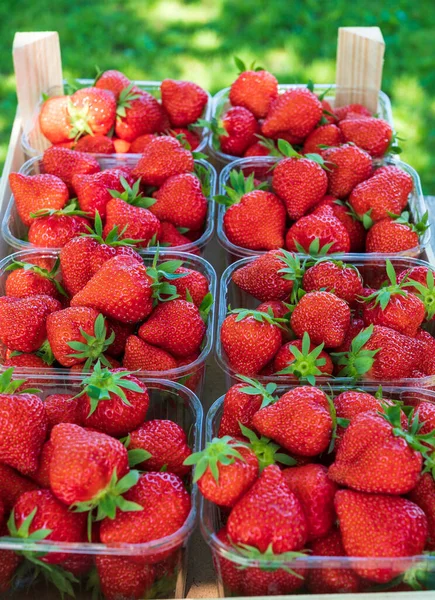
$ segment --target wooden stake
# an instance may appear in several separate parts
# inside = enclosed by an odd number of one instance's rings
[[[336,72],[336,82],[337,88],[335,106],[341,106],[352,103],[361,103],[374,113],[378,110],[378,93],[381,88],[383,61],[385,45],[380,27],[340,27],[338,33],[338,38]]]
[[[43,92],[47,92],[54,87],[59,89],[59,93],[63,92],[62,68],[59,37],[58,32],[17,32],[14,37],[13,48],[13,57],[20,117],[25,131],[29,130],[35,117],[35,110]],[[37,131],[32,134],[32,146],[41,151],[49,145],[42,135]]]

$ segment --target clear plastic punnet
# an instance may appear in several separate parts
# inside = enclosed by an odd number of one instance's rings
[[[217,175],[213,166],[205,160],[196,160],[195,164],[198,175],[208,188],[208,209],[203,231],[198,239],[193,242],[170,248],[178,251],[202,255],[214,232],[215,208],[215,202],[211,200],[215,192]],[[36,248],[27,239],[28,228],[24,225],[19,216],[13,194],[11,195],[2,223],[2,236],[11,247],[19,250],[29,248]],[[140,155],[96,155],[97,160],[103,170],[124,166],[133,167],[138,161]],[[25,175],[35,175],[43,172],[41,163],[42,155],[29,160],[21,167],[19,172]]]
[[[364,569],[366,577],[370,578],[370,571],[378,572],[382,569],[391,570],[398,574],[389,584],[378,584],[370,580],[362,581],[360,592],[378,592],[393,591],[401,582],[404,573],[408,574],[409,581],[419,581],[422,590],[435,590],[435,556],[431,553],[406,557],[364,557],[342,556],[316,556],[308,553],[305,557],[299,557],[288,560],[276,558],[272,560],[248,558],[239,553],[236,548],[222,540],[217,534],[225,524],[228,513],[224,513],[215,505],[202,497],[200,501],[200,525],[202,534],[211,550],[216,573],[220,597],[243,596],[289,596],[295,594],[310,594],[314,580],[327,579],[330,570],[330,581],[345,580],[357,569]],[[405,400],[408,394],[425,401],[435,403],[435,392],[413,387],[390,386],[387,382],[382,388],[383,397],[401,401]],[[205,443],[219,436],[219,427],[223,412],[224,395],[211,406],[206,418]],[[345,391],[348,386],[334,382],[332,386],[324,386],[324,391],[331,396]],[[360,389],[373,395],[378,390],[377,386],[363,384]],[[275,392],[279,396],[297,386],[279,385]],[[294,578],[285,576],[296,571],[302,578],[298,583]],[[329,596],[315,593],[317,598]],[[403,590],[412,589],[404,584]],[[414,592],[413,599],[420,595]]]
[[[39,122],[39,114],[44,100],[42,99],[35,108],[33,117],[29,122],[24,124],[21,142],[22,148],[27,158],[36,157],[52,144],[45,138],[40,129]],[[132,83],[144,91],[148,92],[158,100],[161,99],[160,87],[161,81],[132,81]],[[196,127],[195,131],[200,137],[200,145],[194,150],[201,153],[206,148],[208,136],[208,131],[206,128]],[[212,103],[212,98],[208,92],[209,99],[203,113],[202,118],[207,120],[211,117]],[[79,88],[93,86],[94,80],[81,78],[74,81]],[[51,98],[62,95],[62,90],[56,86],[47,91],[47,96]],[[105,156],[114,156],[112,155],[102,155]],[[140,155],[133,155],[138,157]]]
[[[13,578],[10,589],[1,596],[17,600],[25,597],[30,599],[71,597],[69,593],[60,593],[52,583],[47,583],[43,577],[44,569],[39,569],[40,575],[35,578],[31,559],[40,560],[45,564],[55,563],[57,559],[49,560],[54,553],[64,556],[62,565],[56,564],[57,568],[73,569],[73,579],[70,584],[75,596],[83,600],[91,600],[99,586],[98,569],[100,565],[114,574],[128,572],[131,577],[144,578],[144,598],[185,598],[188,541],[196,525],[197,511],[197,487],[186,481],[191,498],[191,509],[182,527],[169,536],[141,544],[120,543],[108,545],[101,543],[82,543],[34,541],[5,537],[0,537],[0,551],[3,561],[11,560],[12,554],[19,552],[31,558],[30,562],[22,562]],[[139,377],[147,387],[151,402],[146,419],[169,419],[180,425],[187,435],[189,445],[193,452],[200,450],[201,446],[203,411],[197,396],[189,389],[172,381],[143,378]],[[37,382],[41,399],[52,394],[76,394],[80,392],[80,379],[48,376],[38,376]],[[115,596],[98,595],[102,598],[111,598]]]
[[[165,371],[139,371],[139,375],[143,377],[161,378],[179,382],[192,389],[201,396],[204,383],[206,361],[213,347],[215,317],[217,310],[216,274],[212,266],[205,259],[190,254],[165,250],[159,252],[158,264],[167,260],[180,260],[186,268],[194,269],[201,273],[207,278],[210,292],[215,300],[208,315],[207,327],[198,358],[189,364]],[[8,265],[16,261],[38,264],[44,263],[44,268],[52,267],[55,263],[59,253],[54,250],[33,250],[24,250],[10,255],[0,261],[0,296],[5,295],[6,280],[9,273],[6,269]],[[38,374],[46,374],[52,377],[62,377],[67,379],[73,375],[67,368],[56,368],[47,366],[47,368],[15,367],[15,373],[27,376]],[[148,251],[141,251],[140,253],[146,266],[152,266],[155,253]],[[6,348],[0,342],[0,372],[5,370],[4,362],[6,358]],[[82,371],[81,375],[89,374]]]
[[[228,87],[219,91],[212,99],[211,118],[219,119],[231,106],[229,99],[230,88]],[[384,92],[380,91],[378,101],[377,116],[387,121],[393,126],[393,117],[390,99]],[[332,84],[315,84],[313,90],[317,95],[325,94],[324,99],[328,101],[333,109],[335,105],[336,86]],[[223,165],[234,160],[236,156],[230,155],[222,152],[214,148],[213,143],[213,136],[209,132],[207,152]],[[364,104],[364,91],[355,89],[340,88],[344,93],[351,92],[354,103]],[[279,94],[298,88],[307,88],[306,84],[281,84],[277,86]]]
[[[233,263],[223,272],[220,283],[219,298],[219,312],[217,320],[215,351],[215,358],[218,365],[225,372],[227,388],[239,381],[238,375],[231,367],[222,345],[220,333],[223,322],[227,316],[229,307],[236,309],[243,308],[254,309],[262,303],[238,287],[232,280],[233,273],[238,269],[251,263],[257,257],[248,257]],[[417,266],[423,266],[433,270],[432,266],[423,260],[392,255],[335,254],[331,258],[356,267],[362,276],[366,287],[377,289],[383,281],[387,280],[386,267],[386,261],[390,260],[397,274],[407,269]],[[435,389],[435,376],[428,376],[420,378],[405,378],[394,381],[395,384],[406,387],[412,386]],[[291,376],[275,374],[271,375],[260,375],[253,377],[263,383],[278,382],[285,384],[292,383]],[[326,379],[333,385],[359,385],[360,381],[355,382],[352,378],[336,377],[330,377]],[[435,337],[435,320],[427,324],[428,331]],[[362,379],[364,383],[378,384],[378,380]],[[325,381],[326,377],[316,377],[316,381],[320,382]],[[307,257],[303,255],[298,256],[302,259]]]
[[[232,170],[242,171],[247,174],[254,173],[256,178],[262,181],[271,181],[272,177],[271,167],[280,159],[269,157],[253,157],[234,160],[222,169],[219,179],[219,195],[226,195],[225,186],[230,185],[230,174]],[[402,169],[412,177],[414,186],[408,200],[409,209],[412,220],[416,222],[423,216],[427,209],[421,186],[419,175],[410,165],[391,157],[374,160],[375,168],[387,165],[393,165]],[[225,206],[220,204],[217,210],[217,234],[219,243],[227,252],[227,257],[229,262],[248,256],[257,256],[264,252],[251,250],[234,244],[227,237],[224,226]],[[425,247],[430,243],[431,227],[420,236],[420,245],[397,254],[401,256],[420,257],[424,251]]]

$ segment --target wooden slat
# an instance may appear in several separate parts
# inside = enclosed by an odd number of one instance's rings
[[[338,33],[338,38],[336,72],[337,95],[335,105],[340,106],[351,103],[362,103],[374,113],[377,111],[378,99],[378,94],[381,87],[383,62],[385,45],[381,30],[377,27],[340,27]]]

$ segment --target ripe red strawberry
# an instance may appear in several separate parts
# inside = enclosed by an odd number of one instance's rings
[[[274,403],[263,408],[254,415],[252,422],[255,429],[267,437],[271,438],[290,452],[303,456],[315,456],[328,448],[331,438],[333,424],[329,411],[328,400],[325,394],[319,389],[306,386],[302,386],[287,392]]]
[[[324,568],[320,567],[309,570],[307,585],[309,591],[314,594],[356,593],[362,591],[363,583],[356,573],[350,568],[339,567],[335,568]],[[324,537],[313,541],[310,546],[313,556],[341,557],[345,556],[345,552],[339,530],[333,530]]]
[[[243,155],[244,158],[250,157],[265,156],[269,156],[271,153],[270,149],[261,143],[257,141],[247,148]],[[246,168],[244,171],[246,175]],[[257,171],[258,173],[258,166]]]
[[[435,375],[435,338],[428,332],[422,329],[417,331],[415,339],[419,340],[422,344],[422,361],[420,366],[420,370],[426,375]],[[435,429],[435,419],[433,425],[433,429]]]
[[[138,162],[133,172],[134,177],[140,177],[143,184],[154,186],[161,186],[169,177],[184,173],[192,172],[194,169],[194,163],[192,153],[188,150],[184,149],[182,145],[177,139],[167,136],[153,138],[144,148],[142,156]]]
[[[189,294],[194,304],[199,307],[202,303],[205,297],[209,292],[209,284],[205,275],[198,271],[184,267],[180,267],[175,270],[175,274],[182,274],[183,276],[177,279],[173,280],[173,284],[176,288],[176,292],[182,299],[186,299],[188,293]]]
[[[70,114],[68,110],[70,99],[68,96],[56,96],[46,99],[41,108],[38,119],[40,129],[43,135],[53,144],[57,144],[72,141],[75,136]]]
[[[236,106],[226,111],[218,122],[212,123],[211,128],[213,135],[213,144],[224,153],[236,156],[242,156],[249,146],[257,141],[257,134],[261,133],[258,123],[254,115],[247,109],[240,106]],[[197,122],[201,125],[206,125],[209,123],[200,121]]]
[[[233,272],[232,277],[233,282],[241,289],[261,301],[276,300],[284,300],[288,299],[294,288],[298,289],[304,270],[297,256],[295,256],[283,250],[272,250],[255,259],[251,262]]]
[[[303,154],[314,153],[320,153],[325,149],[320,146],[337,146],[343,142],[343,138],[341,130],[335,124],[330,123],[328,124],[319,126],[311,132],[305,140],[302,150]]]
[[[185,147],[189,149],[193,152],[197,149],[201,141],[201,140],[198,134],[191,130],[186,128],[173,128],[168,132],[172,137],[176,137],[183,145]]]
[[[225,395],[223,405],[223,413],[219,428],[219,438],[226,436],[239,437],[241,434],[240,424],[252,430],[252,418],[264,403],[272,401],[272,394],[257,381],[241,376],[244,383],[239,383],[232,386]]]
[[[129,150],[131,153],[135,153],[142,154],[147,144],[156,137],[156,134],[145,134],[136,138],[131,144]]]
[[[323,344],[317,347],[311,343],[308,334],[304,334],[304,339],[290,341],[283,345],[275,356],[273,363],[273,369],[275,373],[282,374],[288,374],[300,379],[307,380],[314,383],[315,376],[328,375],[332,375],[333,371],[333,363],[331,358],[326,352],[322,350]]]
[[[54,298],[59,299],[61,295],[66,295],[62,287],[56,278],[59,265],[55,263],[51,270],[44,269],[33,263],[21,262],[15,260],[7,266],[5,270],[9,272],[6,280],[5,289],[6,295],[11,297],[20,298],[37,295],[46,295]]]
[[[420,286],[416,286],[412,285],[412,282],[416,282],[421,284],[425,288],[429,288],[427,278],[428,280],[428,274],[431,269],[427,267],[423,266],[415,266],[403,270],[397,274],[397,281],[399,284],[406,283],[405,289],[410,292],[417,294],[421,293],[422,289]]]
[[[322,116],[322,105],[316,95],[306,88],[298,88],[283,93],[276,98],[272,103],[268,112],[267,116],[262,125],[262,133],[267,137],[271,137],[282,131],[287,131],[293,135],[303,138],[307,137],[319,122]]]
[[[307,525],[301,504],[295,495],[290,491],[278,466],[271,465],[266,467],[258,480],[236,505],[232,510],[227,523],[228,534],[232,542],[236,544],[244,544],[256,548],[262,553],[269,549],[278,554],[302,548],[307,538]]]
[[[66,204],[69,197],[68,189],[64,182],[56,176],[48,174],[41,174],[29,176],[18,173],[11,173],[9,176],[9,181],[16,205],[18,213],[24,225],[30,226],[33,221],[31,215],[41,209],[46,209],[61,210]]]
[[[338,147],[328,149],[323,152],[323,157],[330,171],[327,172],[328,184],[328,193],[337,198],[344,198],[348,196],[357,185],[370,177],[372,173],[372,160],[369,154],[356,146],[348,144],[344,144]]]
[[[281,331],[276,321],[267,314],[255,311],[243,310],[228,315],[222,324],[220,332],[222,347],[227,356],[229,366],[237,373],[249,376],[253,376],[259,373],[273,358],[281,346],[282,340]]]
[[[306,294],[300,299],[293,312],[290,320],[291,326],[296,335],[302,338],[305,331],[309,334],[312,343],[318,345],[324,343],[326,348],[336,348],[343,343],[345,335],[350,324],[350,309],[348,304],[343,300],[330,292],[324,291],[314,291]]]
[[[420,241],[419,234],[423,232],[427,229],[427,212],[421,222],[415,225],[408,222],[407,216],[398,219],[386,218],[375,223],[368,232],[366,240],[366,252],[387,253],[395,253],[418,248]]]
[[[249,448],[230,437],[215,438],[207,444],[206,448],[200,452],[195,453],[185,460],[185,465],[195,465],[194,481],[198,483],[198,487],[205,498],[220,506],[233,507],[255,482],[259,473],[259,464],[255,453]]]
[[[181,528],[188,516],[191,508],[191,499],[183,484],[182,480],[175,474],[162,472],[150,472],[141,475],[136,485],[129,490],[124,496],[125,500],[142,506],[143,510],[136,512],[127,512],[119,513],[114,520],[106,519],[101,523],[100,534],[101,541],[108,544],[119,543],[144,543],[171,535]],[[164,553],[145,557],[148,563],[157,562],[165,558]]]
[[[313,254],[317,254],[321,250],[327,253],[346,253],[350,251],[350,238],[347,230],[340,220],[335,217],[331,207],[325,206],[314,213],[302,217],[291,226],[286,235],[286,246],[288,250],[296,252],[296,251]]]
[[[164,110],[157,100],[149,93],[131,85],[121,91],[116,112],[117,115],[115,127],[115,133],[117,137],[128,142],[132,142],[138,137],[142,135],[163,131],[166,127],[166,122],[167,118]]]
[[[286,221],[286,209],[281,199],[271,192],[256,188],[253,174],[245,179],[243,172],[234,170],[230,174],[231,187],[226,185],[226,196],[216,196],[215,200],[227,206],[224,217],[224,231],[228,238],[233,244],[254,250],[270,250],[280,248],[284,245],[284,233]],[[264,219],[264,214],[268,214],[268,220]]]
[[[45,373],[47,368],[47,363],[40,357],[35,354],[23,354],[14,354],[3,361],[2,364],[3,367],[17,367],[17,371],[19,367],[29,368],[44,369]]]
[[[106,600],[117,600],[121,598],[128,598],[132,600],[139,600],[148,596],[155,579],[155,570],[153,565],[146,564],[142,561],[139,563],[134,562],[130,556],[122,556],[98,554],[96,557],[96,564],[100,586]]]
[[[306,270],[304,275],[302,286],[306,292],[325,290],[331,292],[351,305],[355,303],[357,298],[362,292],[363,287],[362,283],[362,279],[358,269],[350,265],[341,262],[329,261],[321,261]]]
[[[401,168],[390,164],[387,164],[375,170],[375,175],[380,177],[382,176],[388,178],[388,184],[392,192],[400,198],[403,203],[407,200],[409,195],[413,190],[414,184],[412,176]]]
[[[322,99],[321,100],[322,108],[323,110],[322,119],[324,119],[329,123],[337,123],[337,118],[331,105],[329,101],[324,98]],[[320,99],[323,95],[322,93],[319,98]]]
[[[411,501],[401,498],[378,494],[364,494],[348,490],[339,490],[335,497],[335,505],[340,525],[343,543],[347,555],[355,557],[394,557],[415,556],[421,554],[424,548],[428,532],[427,520],[423,511]],[[386,565],[378,568],[359,566],[354,565],[354,569],[361,577],[380,583],[388,582],[403,571],[398,565],[395,569],[391,561]]]
[[[74,136],[79,135],[84,133],[102,135],[107,135],[115,124],[116,108],[116,99],[114,95],[111,91],[92,87],[78,89],[70,98],[68,110],[73,127],[72,132]]]
[[[50,394],[44,400],[44,406],[48,422],[48,432],[51,432],[54,426],[60,423],[71,423],[81,425],[82,421],[79,399],[71,394]]]
[[[73,150],[84,152],[99,154],[112,154],[116,152],[113,140],[105,135],[86,135],[81,137],[75,145]]]
[[[322,465],[312,464],[288,468],[283,471],[283,475],[286,483],[299,500],[303,508],[307,523],[308,529],[308,541],[325,536],[332,528],[335,520],[334,501],[334,497],[338,488],[328,477],[328,469]]]
[[[417,406],[415,412],[419,419],[419,422],[423,424],[419,432],[421,434],[426,434],[430,433],[435,430],[435,404],[431,402],[427,401],[421,401]],[[427,445],[432,443],[430,439],[427,439]]]
[[[51,488],[55,496],[64,503],[69,506],[81,503],[89,503],[89,511],[94,500],[98,501],[111,493],[114,487],[114,479],[121,480],[128,473],[128,462],[127,451],[121,442],[105,434],[90,430],[86,430],[76,424],[62,423],[54,427],[50,437],[53,447],[53,452],[50,467],[50,480]],[[82,469],[85,464],[87,469]],[[115,500],[120,496],[115,496]]]
[[[241,71],[236,80],[232,83],[229,94],[229,99],[232,106],[241,106],[251,111],[257,119],[265,118],[269,110],[271,103],[278,95],[278,83],[276,78],[272,74],[265,70],[247,70],[245,65],[239,64]]]
[[[5,464],[0,464],[0,499],[5,511],[10,511],[21,495],[28,491],[34,490],[39,487],[32,481],[23,476],[15,470]]]
[[[409,494],[409,499],[422,509],[426,516],[428,523],[428,539],[426,549],[430,551],[435,550],[435,481],[431,473],[424,473],[415,487]]]
[[[71,306],[86,306],[94,308],[107,316],[125,323],[135,323],[142,320],[152,312],[152,278],[148,276],[145,266],[132,257],[124,256],[116,256],[103,264],[99,271],[92,277],[82,290],[77,293],[71,300]],[[106,293],[110,289],[110,296]]]
[[[43,539],[47,541],[84,543],[86,538],[86,515],[71,511],[63,504],[48,490],[36,490],[24,493],[18,500],[13,509],[13,516],[9,524],[10,533],[12,537],[18,537],[31,540],[36,531],[40,536],[36,539]],[[41,561],[53,564],[59,563],[66,558],[65,553],[51,552],[41,557]]]
[[[177,81],[169,79],[164,79],[161,84],[161,90],[162,104],[168,115],[172,126],[185,127],[195,122],[201,117],[208,100],[208,95],[200,86],[188,81]]]
[[[118,358],[124,354],[127,339],[131,336],[135,329],[134,324],[127,324],[119,322],[115,320],[106,319],[106,321],[109,331],[114,333],[115,338],[111,345],[107,349],[107,354],[112,357]]]
[[[387,152],[391,143],[393,136],[393,131],[391,126],[388,122],[381,119],[364,117],[360,119],[356,118],[341,120],[339,126],[341,132],[344,138],[345,142],[351,142],[369,153],[372,157],[381,157]]]
[[[362,223],[354,217],[346,204],[332,196],[325,196],[319,203],[314,206],[313,214],[322,213],[325,206],[330,206],[334,215],[344,226],[349,234],[350,242],[350,252],[363,252],[365,247],[366,231]]]
[[[70,191],[73,191],[72,180],[73,175],[78,174],[90,174],[99,172],[101,169],[99,164],[95,158],[88,153],[78,152],[65,148],[57,147],[53,146],[44,151],[41,166],[44,173],[54,175],[60,178],[67,186]]]
[[[206,217],[208,206],[207,200],[202,190],[201,182],[194,174],[188,173],[172,176],[166,180],[157,192],[155,196],[156,202],[150,207],[150,211],[160,220],[170,222],[176,226],[196,231],[202,227]]]
[[[130,85],[130,81],[122,72],[115,70],[110,70],[102,72],[97,78],[95,83],[95,87],[101,89],[110,90],[115,96],[117,101],[122,90],[126,88]]]
[[[149,406],[149,397],[146,385],[130,373],[121,368],[117,369],[102,368],[98,362],[92,374],[84,379],[81,400],[82,419],[84,426],[95,429],[117,438],[124,436],[135,429],[144,422]]]
[[[374,396],[366,392],[349,390],[337,395],[334,399],[334,403],[337,419],[343,419],[352,422],[353,418],[362,413],[371,412],[379,412],[383,411],[383,406],[381,401]],[[344,427],[338,424],[336,433],[335,450],[337,451],[342,438],[346,430]]]
[[[199,309],[192,303],[182,299],[173,299],[158,306],[143,325],[139,329],[138,334],[145,342],[162,348],[177,357],[187,357],[199,349],[207,328],[202,319]]]
[[[14,350],[22,352],[32,352],[38,350],[46,338],[46,321],[49,314],[58,310],[61,308],[60,303],[50,296],[42,295],[38,295],[22,298],[17,298],[5,296],[0,298],[0,339],[10,350]]]
[[[28,231],[28,241],[35,246],[45,248],[61,248],[69,241],[80,234],[88,232],[89,221],[81,215],[86,214],[76,210],[74,203],[61,210],[42,210],[35,215]]]
[[[176,359],[163,349],[148,344],[137,336],[132,335],[127,340],[123,362],[125,368],[133,371],[137,370],[142,371],[168,371],[177,368],[177,363]]]
[[[333,110],[338,120],[341,121],[347,118],[349,114],[359,115],[368,117],[372,117],[371,112],[364,106],[355,102],[354,104],[345,105],[341,107],[337,107]]]
[[[123,176],[131,186],[134,180],[121,169],[114,168],[90,175],[78,174],[73,176],[72,181],[80,209],[89,213],[94,217],[97,210],[104,221],[106,214],[106,205],[112,199],[111,190],[121,193],[125,190],[121,182]]]
[[[187,237],[179,232],[179,231],[172,223],[166,222],[161,222],[159,241],[160,245],[179,249],[181,251],[186,251],[191,254],[200,255],[200,250],[196,246],[192,246],[192,241]],[[189,249],[184,249],[182,248],[188,245]]]
[[[286,206],[289,217],[293,220],[300,219],[306,212],[320,201],[326,193],[328,184],[328,180],[324,170],[319,163],[308,158],[304,158],[297,154],[278,162],[273,172],[272,184],[274,192],[281,198]]]

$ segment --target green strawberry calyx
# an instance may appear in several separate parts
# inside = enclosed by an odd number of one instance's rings
[[[386,260],[386,272],[389,280],[389,284],[375,291],[368,296],[359,296],[358,299],[362,302],[369,303],[373,302],[375,307],[379,305],[382,311],[386,309],[392,297],[399,296],[407,296],[408,292],[403,289],[404,285],[403,283],[397,283],[396,272],[390,260]]]
[[[430,228],[429,215],[427,210],[420,219],[418,216],[414,223],[410,223],[410,213],[407,211],[403,211],[400,216],[393,213],[388,213],[390,217],[394,219],[398,223],[406,226],[419,235],[423,235],[426,230]]]
[[[91,127],[89,121],[89,103],[85,100],[82,107],[77,107],[69,97],[67,106],[67,110],[69,117],[71,128],[68,137],[77,141],[82,136],[86,134],[93,136],[94,132]]]
[[[135,247],[140,243],[146,241],[143,239],[138,239],[124,238],[123,236],[129,225],[125,225],[123,229],[119,233],[119,228],[116,224],[104,239],[103,233],[103,224],[99,213],[96,209],[95,214],[94,229],[87,225],[88,233],[84,233],[80,234],[80,237],[87,237],[96,240],[98,243],[113,247],[126,246]]]
[[[154,281],[151,285],[152,295],[155,305],[159,302],[163,302],[170,301],[179,297],[176,286],[169,282],[185,277],[189,273],[175,273],[179,268],[183,266],[183,261],[179,260],[171,260],[158,263],[159,257],[159,248],[158,246],[154,256],[152,265],[146,269],[147,275]]]
[[[122,193],[116,190],[110,189],[108,191],[112,198],[119,199],[133,206],[136,206],[142,208],[149,208],[157,202],[157,198],[148,197],[144,197],[140,189],[141,178],[137,179],[131,187],[125,178],[122,174],[119,179],[123,189]]]
[[[324,243],[321,247],[319,238],[314,238],[307,249],[295,240],[295,246],[298,253],[310,256],[310,257],[315,259],[323,257],[330,254],[329,252],[335,242]]]
[[[131,108],[131,102],[141,97],[141,95],[138,90],[132,83],[122,90],[118,98],[116,114],[118,119],[126,117],[126,110]]]
[[[204,450],[192,454],[184,460],[183,465],[190,466],[195,466],[193,482],[197,482],[205,473],[208,468],[217,483],[219,480],[219,465],[227,466],[233,464],[238,460],[242,462],[246,462],[244,458],[236,448],[242,447],[246,448],[246,444],[235,439],[230,436],[225,436],[221,438],[213,438],[206,446]]]
[[[277,140],[277,145],[279,153],[282,157],[288,158],[303,159],[307,159],[313,161],[326,170],[331,170],[326,166],[326,162],[320,154],[314,153],[301,154],[297,152],[289,142],[281,138]]]
[[[307,554],[303,552],[288,552],[277,554],[273,553],[273,542],[269,545],[265,552],[261,552],[258,548],[242,543],[232,544],[232,548],[245,558],[252,559],[259,562],[261,570],[273,572],[278,570],[282,570],[300,579],[304,579],[303,575],[286,566],[286,563],[299,558],[307,558]],[[239,567],[243,569],[243,565]],[[266,563],[272,563],[269,565]]]
[[[40,347],[35,353],[38,357],[42,359],[46,364],[50,366],[55,362],[55,358],[48,340],[45,340],[43,344]]]
[[[239,389],[239,392],[249,395],[259,395],[262,397],[262,401],[260,409],[265,407],[276,402],[277,398],[273,395],[277,388],[277,384],[272,382],[264,386],[256,380],[245,376],[240,374],[236,375],[236,378],[247,384],[245,387]]]
[[[98,360],[106,366],[111,367],[110,361],[103,354],[115,340],[115,334],[113,330],[108,334],[104,317],[102,314],[99,314],[94,323],[94,335],[90,335],[80,328],[80,335],[84,338],[85,342],[77,341],[71,341],[67,342],[68,346],[75,351],[67,356],[84,361],[83,370],[88,371],[94,363]]]
[[[234,62],[240,74],[249,70],[250,71],[262,71],[266,70],[264,68],[260,66],[256,66],[256,62],[255,60],[250,64],[252,65],[246,65],[244,61],[238,57],[234,55]]]
[[[34,219],[45,217],[54,216],[77,216],[90,217],[90,213],[77,209],[77,204],[74,199],[62,209],[47,209],[43,208],[35,212],[30,213],[30,217]]]
[[[267,312],[263,312],[255,310],[245,309],[234,309],[229,311],[229,315],[235,314],[236,316],[235,322],[239,322],[250,317],[251,317],[256,321],[260,323],[265,322],[271,325],[279,326],[281,329],[285,329],[284,325],[288,323],[288,319],[284,318],[278,318],[274,316],[272,310],[269,308]]]
[[[254,178],[254,173],[252,173],[246,178],[242,170],[238,171],[234,168],[230,173],[230,185],[225,185],[224,188],[227,195],[217,195],[213,197],[214,201],[228,207],[239,203],[246,194],[256,190],[265,190],[268,186],[267,182],[263,182],[258,185],[256,185]]]
[[[127,450],[128,454],[128,460],[130,469],[145,462],[151,458],[152,454],[144,449],[138,448],[133,449],[129,450],[129,448],[131,441],[131,437],[129,433],[126,437],[120,440],[121,442]]]
[[[353,379],[359,379],[372,368],[376,355],[380,350],[380,348],[373,350],[363,349],[364,345],[368,342],[373,332],[373,324],[361,331],[352,341],[350,350],[346,352],[339,352],[331,353],[334,363],[341,367],[339,374],[342,377],[350,377]]]
[[[432,320],[435,316],[435,290],[434,275],[432,270],[428,269],[426,277],[426,285],[412,279],[412,275],[409,275],[402,280],[403,287],[410,287],[415,288],[416,292],[414,291],[415,295],[417,295],[424,304],[426,311],[425,319],[428,321]]]
[[[28,272],[32,272],[52,282],[58,292],[65,297],[69,297],[59,281],[56,278],[59,272],[60,264],[60,259],[58,256],[51,270],[49,271],[35,264],[15,260],[4,269],[7,271],[13,271],[21,269]]]
[[[82,391],[75,397],[77,398],[85,394],[88,396],[90,403],[90,411],[87,417],[88,418],[94,413],[97,408],[99,403],[108,400],[112,400],[114,396],[119,398],[123,404],[130,407],[132,406],[126,395],[125,390],[141,394],[147,392],[134,381],[127,378],[134,372],[123,370],[115,372],[101,366],[100,360],[98,360],[91,374],[82,381]]]
[[[9,395],[18,394],[25,394],[23,393],[33,394],[40,393],[41,390],[34,388],[29,388],[17,390],[26,383],[27,379],[12,379],[14,371],[14,367],[10,367],[3,372],[0,376],[0,393]]]
[[[302,283],[303,277],[306,271],[306,266],[307,262],[305,261],[301,263],[300,257],[282,248],[277,256],[279,260],[283,263],[283,268],[279,269],[278,272],[282,279],[294,282],[290,296],[290,301],[295,304],[300,298],[300,293],[302,290]]]
[[[203,164],[196,162],[194,168],[194,172],[198,179],[200,179],[202,192],[207,199],[211,194],[211,173]]]
[[[278,463],[288,466],[294,466],[298,463],[294,458],[284,453],[279,445],[275,443],[270,439],[264,436],[258,437],[256,433],[239,422],[239,426],[241,430],[242,435],[248,439],[249,441],[248,447],[254,452],[257,457],[259,464],[260,474],[267,466]]]
[[[333,395],[332,393],[329,395],[325,393],[328,403],[330,414],[332,421],[333,426],[332,429],[331,440],[328,449],[328,454],[332,453],[334,449],[336,439],[339,437],[337,432],[339,426],[343,428],[347,428],[350,424],[350,420],[345,418],[337,417],[335,405],[333,399]]]
[[[209,317],[211,311],[214,303],[213,295],[209,291],[204,297],[199,307],[199,311],[201,318],[205,324],[207,324]],[[190,300],[192,303],[192,299],[190,295]]]
[[[349,202],[345,202],[344,204],[347,208],[347,214],[352,217],[356,221],[361,222],[366,230],[368,230],[372,227],[374,223],[372,217],[371,219],[372,207],[365,213],[361,215],[355,211],[355,210]]]
[[[319,357],[323,350],[324,342],[310,351],[311,341],[308,332],[304,332],[302,340],[302,347],[300,351],[296,346],[290,345],[289,349],[293,357],[292,362],[286,367],[277,373],[277,375],[293,375],[300,380],[305,380],[311,385],[315,385],[316,381],[316,376],[320,376],[324,375],[319,367],[325,366],[327,360],[323,357]]]
[[[210,130],[213,135],[212,138],[212,147],[216,150],[220,150],[221,146],[219,138],[224,137],[228,137],[229,135],[228,131],[225,128],[223,119],[218,119],[213,116],[211,120],[199,119],[191,126],[202,128]]]

